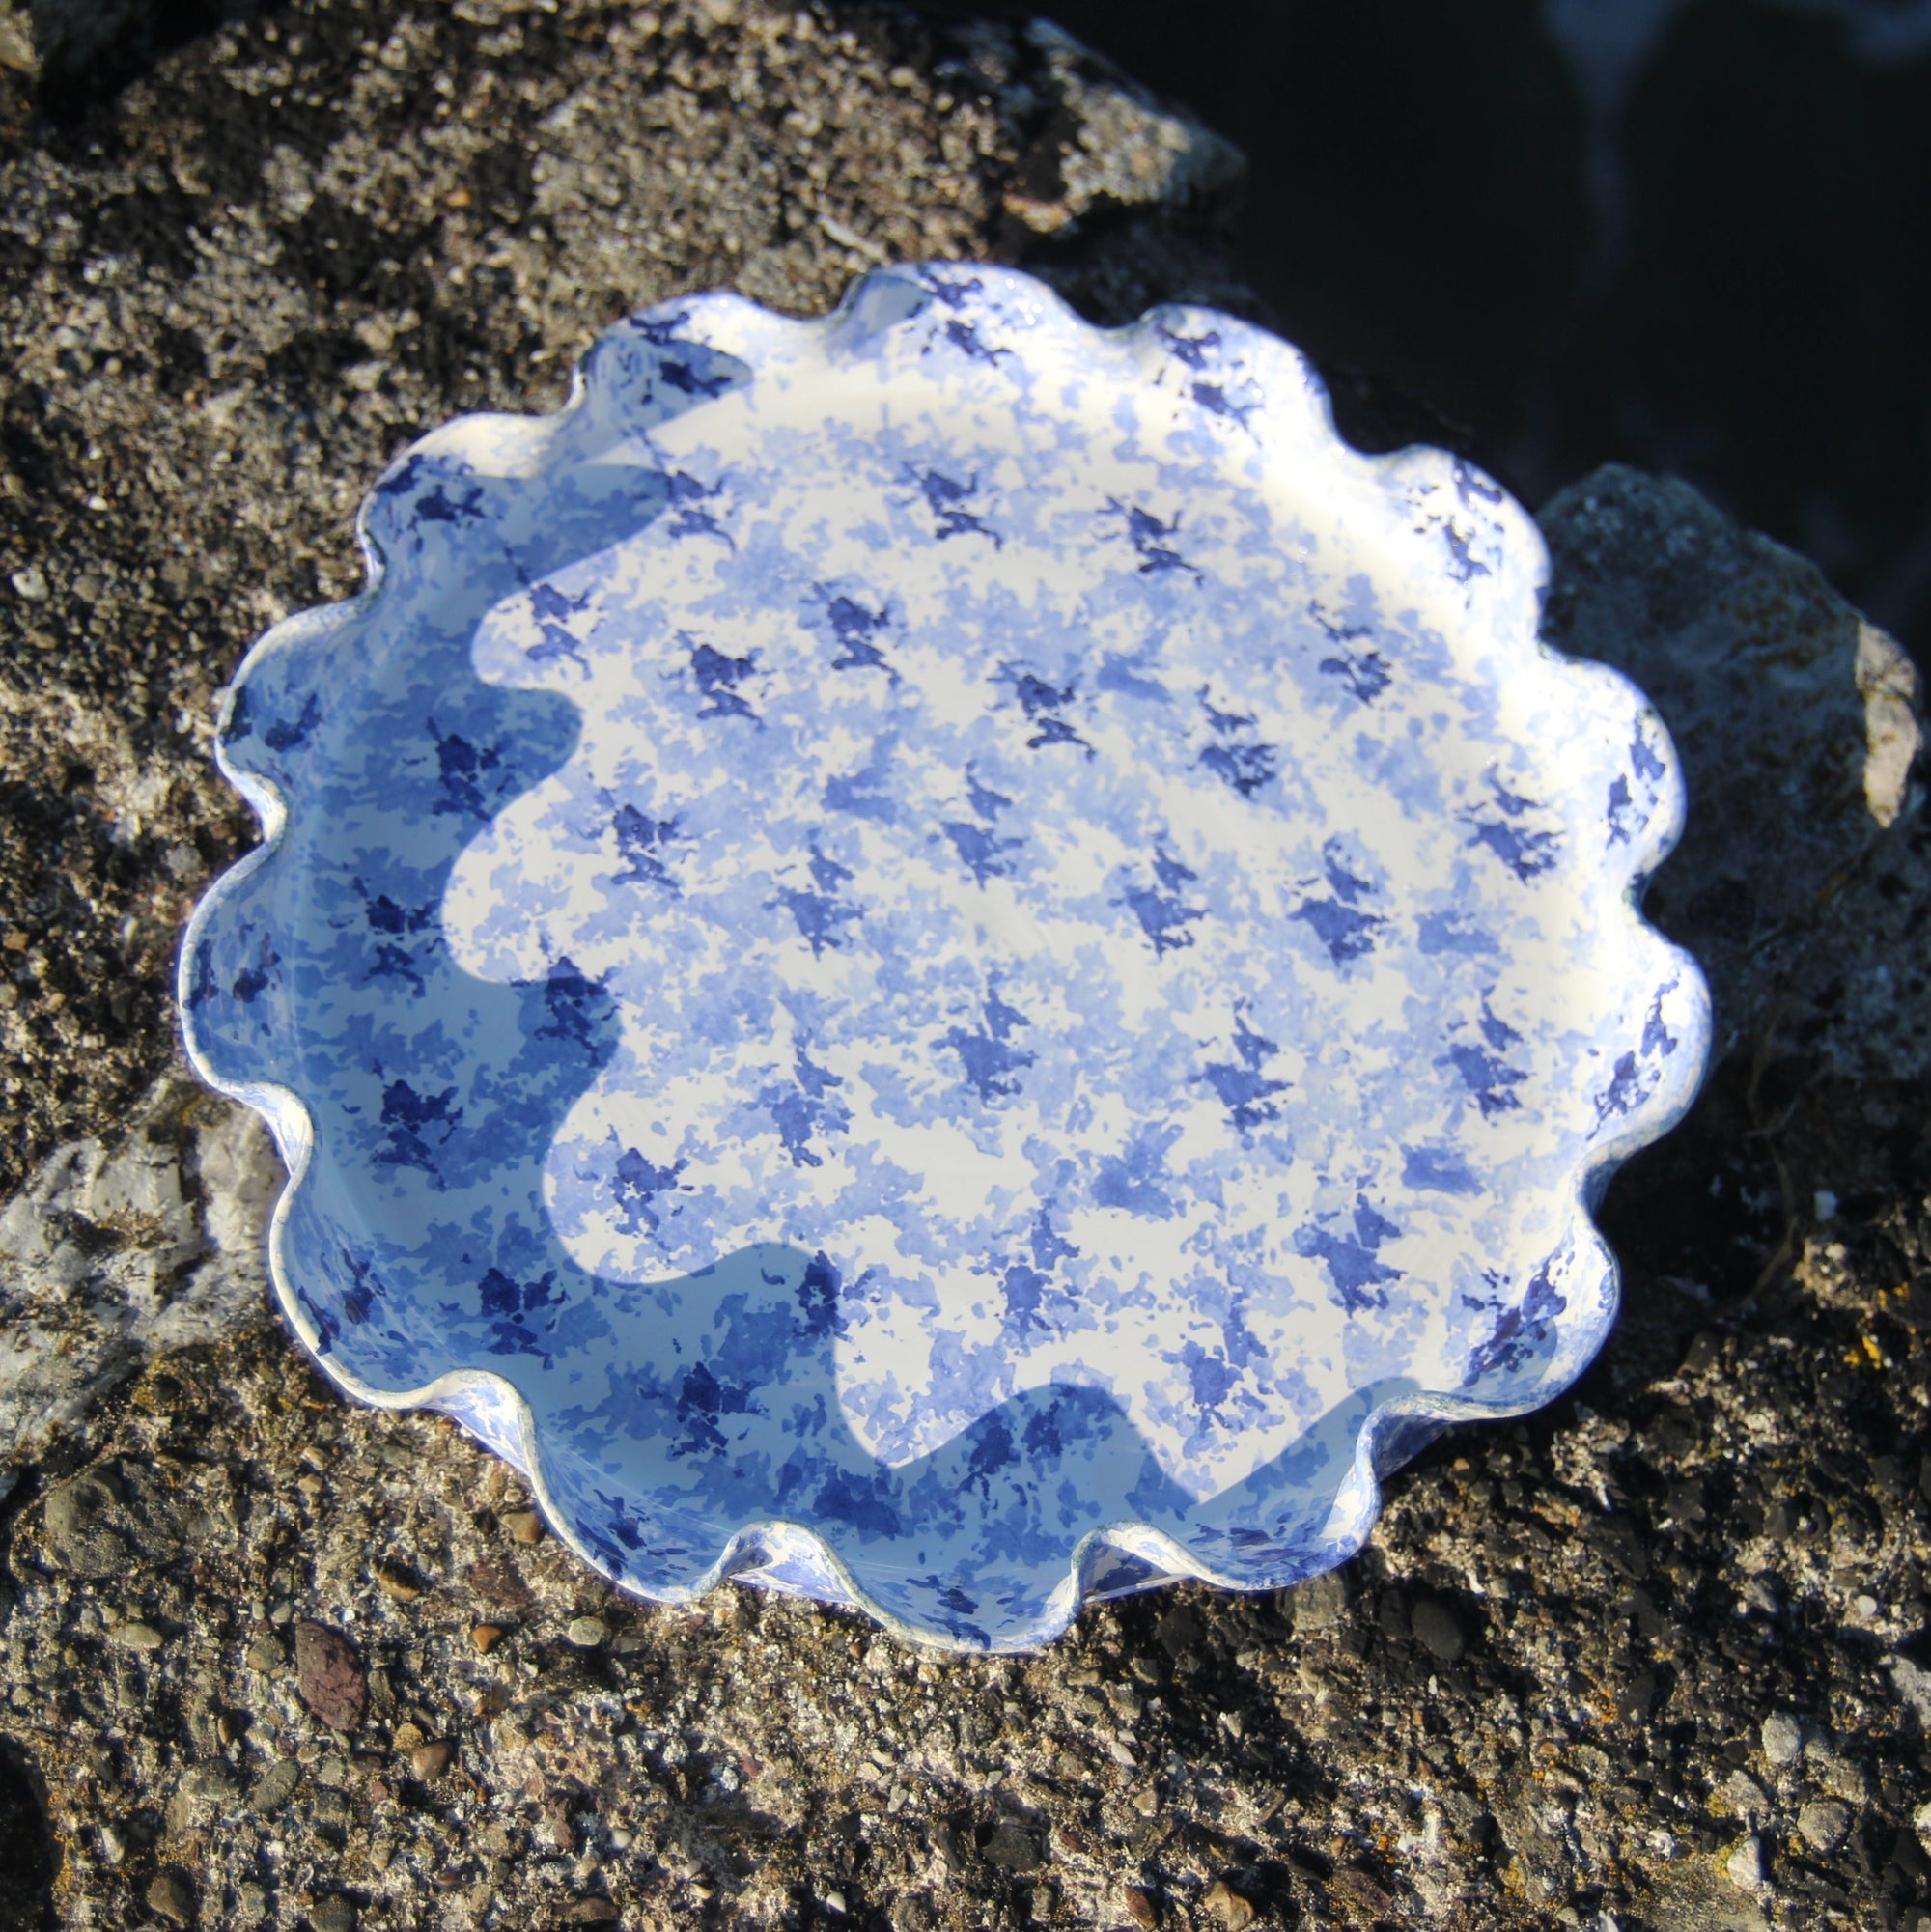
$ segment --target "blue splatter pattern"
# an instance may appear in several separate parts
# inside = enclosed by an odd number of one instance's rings
[[[959,1647],[1024,1647],[1063,1628],[1082,1598],[1188,1575],[1272,1588],[1339,1561],[1366,1535],[1381,1473],[1451,1418],[1532,1407],[1580,1372],[1612,1317],[1615,1269],[1586,1212],[1611,1166],[1687,1106],[1708,1047],[1702,982],[1632,910],[1682,812],[1673,751],[1638,692],[1535,643],[1544,553],[1531,522],[1484,478],[1431,451],[1369,461],[1339,445],[1306,365],[1254,327],[1185,308],[1102,334],[1010,270],[882,270],[813,325],[717,295],[682,301],[613,329],[558,418],[463,418],[419,443],[364,508],[371,589],[270,632],[237,678],[219,746],[268,835],[197,912],[182,964],[184,1023],[203,1073],[264,1109],[297,1173],[274,1234],[275,1279],[293,1326],[343,1386],[367,1400],[441,1406],[528,1472],[562,1534],[627,1588],[682,1599],[731,1574],[861,1605],[903,1634]]]

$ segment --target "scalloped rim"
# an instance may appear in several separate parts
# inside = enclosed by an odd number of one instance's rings
[[[308,1172],[316,1132],[301,1096],[281,1084],[223,1078],[199,1035],[189,995],[191,964],[204,932],[221,916],[226,900],[257,870],[273,862],[284,845],[292,808],[278,785],[230,759],[227,736],[238,693],[265,658],[315,643],[373,609],[383,593],[387,563],[371,524],[375,490],[358,506],[355,527],[367,581],[351,598],[292,615],[252,645],[220,698],[213,751],[218,768],[257,815],[263,841],[210,884],[187,922],[177,962],[177,1002],[186,1057],[204,1083],[262,1114],[290,1172],[269,1224],[268,1258],[273,1296],[283,1319],[334,1385],[360,1403],[388,1410],[429,1409],[448,1414],[522,1473],[553,1532],[579,1559],[619,1587],[651,1601],[688,1605],[728,1578],[789,1588],[764,1572],[774,1548],[802,1548],[838,1587],[840,1600],[914,1648],[952,1654],[1025,1654],[1061,1636],[1089,1598],[1104,1600],[1103,1572],[1116,1553],[1158,1571],[1133,1590],[1189,1579],[1239,1593],[1292,1586],[1276,1577],[1261,1582],[1219,1571],[1153,1525],[1130,1519],[1089,1531],[1075,1544],[1044,1622],[1021,1637],[981,1644],[907,1621],[877,1602],[827,1540],[808,1524],[778,1518],[742,1524],[727,1537],[711,1564],[685,1582],[648,1590],[613,1572],[574,1532],[546,1481],[537,1416],[512,1382],[490,1369],[458,1369],[406,1391],[374,1387],[321,1352],[299,1306],[285,1253],[288,1222]],[[1686,806],[1680,765],[1662,720],[1634,683],[1612,667],[1559,653],[1537,633],[1533,651],[1569,679],[1609,680],[1655,720],[1667,772],[1658,805],[1624,865],[1606,868],[1605,883],[1617,889],[1632,955],[1678,976],[1694,1011],[1675,1074],[1573,1173],[1570,1232],[1601,1259],[1604,1284],[1595,1317],[1522,1399],[1499,1402],[1431,1392],[1383,1403],[1362,1420],[1351,1470],[1333,1498],[1330,1538],[1305,1577],[1338,1566],[1364,1544],[1382,1506],[1382,1481],[1414,1451],[1392,1441],[1414,1424],[1431,1434],[1455,1423],[1504,1420],[1533,1412],[1573,1385],[1604,1343],[1620,1305],[1621,1269],[1591,1212],[1617,1166],[1677,1124],[1697,1097],[1713,1038],[1708,990],[1696,961],[1641,917],[1646,881],[1681,837]],[[1192,305],[1164,305],[1115,330],[1085,323],[1054,292],[1011,268],[947,262],[879,268],[854,281],[833,312],[813,322],[782,317],[734,294],[681,296],[639,313],[658,317],[699,302],[727,304],[807,339],[832,336],[882,284],[910,285],[930,296],[929,267],[981,275],[1040,301],[1049,319],[1096,338],[1135,345],[1157,330],[1163,316],[1212,314]],[[1305,355],[1272,337],[1299,367],[1322,460],[1396,498],[1402,479],[1451,472],[1460,460],[1422,444],[1372,457],[1349,446],[1336,430],[1327,387]],[[450,432],[486,423],[518,438],[534,473],[542,470],[563,426],[587,406],[590,363],[618,322],[574,366],[570,398],[546,417],[480,412],[452,419],[411,444],[387,467],[378,485]],[[1484,477],[1516,539],[1535,546],[1532,575],[1538,593],[1548,586],[1547,547],[1530,515]],[[514,1417],[515,1445],[476,1426],[478,1411]],[[1254,325],[1216,316],[1241,332],[1268,335]]]

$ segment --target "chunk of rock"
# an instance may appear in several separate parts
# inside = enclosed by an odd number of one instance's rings
[[[1162,102],[1047,18],[1036,18],[1020,31],[1025,48],[1042,70],[1030,84],[1057,98],[1058,108],[1034,144],[1020,182],[1004,196],[1004,210],[1039,234],[1056,234],[1102,210],[1163,208],[1170,210],[1217,202],[1239,186],[1246,168],[1241,151],[1182,109]]]
[[[1915,1714],[1921,1728],[1931,1734],[1931,1672],[1902,1656],[1889,1660],[1887,1666],[1900,1701]]]
[[[1199,1620],[1189,1606],[1183,1602],[1176,1604],[1161,1613],[1156,1625],[1157,1639],[1169,1655],[1176,1660],[1192,1652],[1197,1646],[1203,1634]]]
[[[178,1834],[200,1828],[236,1807],[240,1799],[240,1789],[235,1779],[218,1765],[193,1766],[182,1776],[165,1812],[169,1832]]]
[[[280,1809],[292,1796],[301,1780],[301,1767],[294,1758],[284,1758],[270,1766],[256,1782],[248,1797],[248,1807],[259,1815],[267,1816]]]
[[[185,1533],[165,1475],[156,1469],[126,1458],[113,1458],[79,1472],[48,1494],[42,1516],[44,1550],[53,1565],[74,1576],[98,1580],[164,1565],[182,1556]]]
[[[1008,1820],[997,1825],[982,1849],[982,1854],[991,1864],[1017,1875],[1035,1871],[1042,1862],[1037,1837],[1016,1823]]]
[[[193,1891],[186,1879],[177,1870],[163,1869],[149,1883],[145,1894],[146,1903],[153,1912],[171,1924],[184,1926],[192,1924],[195,1918],[195,1903]]]
[[[1289,1599],[1296,1634],[1320,1635],[1332,1631],[1346,1619],[1348,1601],[1347,1584],[1340,1570],[1330,1570],[1308,1580],[1295,1587]]]
[[[1765,1758],[1775,1768],[1784,1768],[1795,1762],[1802,1750],[1802,1732],[1797,1719],[1787,1712],[1777,1712],[1765,1717],[1760,1727],[1760,1737]]]
[[[1765,1877],[1760,1842],[1754,1835],[1749,1835],[1738,1841],[1730,1850],[1724,1860],[1724,1872],[1734,1886],[1745,1891],[1754,1891],[1761,1888]]]
[[[1204,1894],[1202,1904],[1228,1932],[1244,1932],[1254,1924],[1257,1915],[1251,1902],[1224,1880],[1217,1880]]]
[[[266,1314],[265,1231],[284,1176],[266,1130],[253,1111],[210,1096],[180,1072],[158,1081],[123,1128],[57,1148],[0,1215],[0,1327],[8,1340],[0,1364],[0,1496],[14,1484],[13,1470],[36,1459],[58,1430],[84,1417],[102,1397],[134,1375],[152,1354],[205,1342]]]
[[[1843,1841],[1848,1832],[1852,1814],[1849,1806],[1837,1799],[1822,1798],[1809,1801],[1800,1808],[1797,1819],[1799,1834],[1811,1849],[1820,1854],[1833,1853]]]
[[[1411,1626],[1415,1638],[1441,1664],[1452,1664],[1462,1656],[1466,1647],[1466,1638],[1460,1625],[1447,1606],[1438,1599],[1423,1597],[1416,1602],[1411,1613]]]
[[[512,1611],[528,1609],[537,1601],[508,1556],[497,1555],[481,1559],[469,1565],[463,1579],[482,1600],[495,1610]]]
[[[360,1724],[366,1703],[367,1684],[361,1661],[346,1637],[330,1627],[310,1619],[296,1624],[294,1647],[297,1689],[311,1711],[332,1728],[347,1733]]]
[[[1708,974],[1717,1012],[1717,1057],[1763,1031],[1785,975],[1804,954],[1850,873],[1863,864],[1916,799],[1911,770],[1921,743],[1917,674],[1900,647],[1841,599],[1809,561],[1732,522],[1686,483],[1610,464],[1556,494],[1539,514],[1553,567],[1544,635],[1560,649],[1623,669],[1656,704],[1680,752],[1692,804],[1684,838],[1650,886],[1646,910],[1659,926],[1696,955]]]

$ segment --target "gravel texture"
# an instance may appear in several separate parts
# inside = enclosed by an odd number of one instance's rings
[[[1931,1008],[1923,977],[1931,826],[1913,798],[1910,673],[1799,559],[1735,529],[1681,486],[1609,470],[1551,504],[1551,637],[1636,667],[1682,737],[1699,814],[1655,898],[1660,918],[1709,959],[1729,1047],[1692,1120],[1617,1182],[1604,1218],[1630,1267],[1625,1319],[1576,1395],[1524,1424],[1454,1435],[1395,1481],[1371,1548],[1342,1572],[1279,1597],[1171,1591],[1092,1610],[1036,1660],[923,1660],[847,1614],[727,1587],[690,1610],[621,1601],[546,1536],[518,1481],[441,1422],[346,1409],[266,1317],[254,1257],[273,1174],[254,1129],[173,1072],[165,970],[182,911],[249,831],[206,761],[213,690],[265,621],[353,585],[352,503],[402,442],[461,407],[553,407],[571,359],[611,315],[686,288],[729,283],[785,309],[819,310],[869,261],[902,253],[1023,259],[1109,321],[1173,293],[1246,307],[1215,238],[1236,159],[1049,33],[979,29],[942,41],[883,16],[734,6],[295,6],[191,47],[70,133],[45,131],[23,87],[0,96],[0,1161],[1,1509],[0,1927],[951,1926],[1245,1927],[1931,1928]]]

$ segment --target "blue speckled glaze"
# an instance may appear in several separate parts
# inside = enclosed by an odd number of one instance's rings
[[[627,1589],[683,1600],[730,1574],[861,1607],[905,1636],[957,1647],[1027,1647],[1062,1630],[1083,1598],[1183,1576],[1273,1588],[1335,1564],[1366,1536],[1384,1472],[1450,1420],[1532,1408],[1578,1375],[1613,1318],[1616,1270],[1587,1213],[1611,1166],[1680,1114],[1700,1077],[1710,1031],[1701,977],[1635,910],[1683,809],[1674,756],[1656,714],[1621,677],[1536,643],[1545,553],[1532,522],[1487,479],[1437,451],[1368,460],[1340,445],[1303,360],[1250,325],[1186,308],[1100,333],[1016,272],[950,266],[872,274],[827,322],[801,324],[724,295],[670,303],[607,334],[559,416],[462,418],[409,451],[364,506],[369,589],[271,630],[238,674],[219,733],[222,765],[263,816],[267,839],[200,907],[181,966],[186,1036],[205,1077],[266,1113],[295,1174],[273,1234],[273,1273],[288,1319],[343,1388],[372,1402],[442,1408],[527,1472],[559,1533]]]

